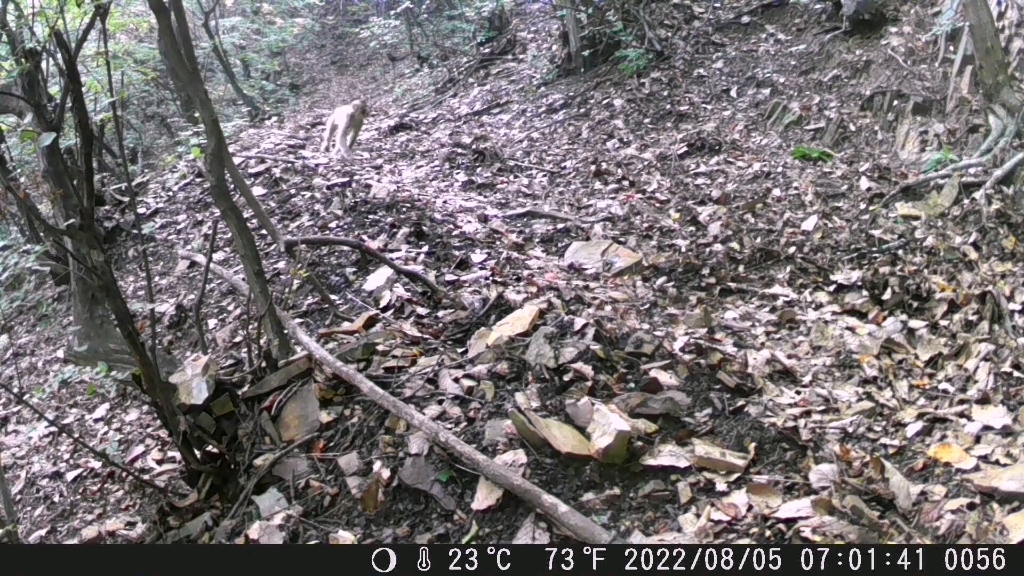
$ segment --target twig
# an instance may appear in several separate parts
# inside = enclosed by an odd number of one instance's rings
[[[964,169],[982,166],[987,163],[988,158],[981,158],[971,159],[955,164],[943,170],[923,175],[915,179],[906,181],[901,183],[890,193],[881,200],[878,205],[880,207],[885,207],[894,199],[907,190],[935,180],[952,177],[959,171]]]
[[[311,439],[319,436],[319,432],[314,432],[303,437],[295,441],[286,447],[280,450],[258,470],[254,477],[248,483],[242,493],[222,522],[225,523],[233,519],[250,497],[254,489],[256,484],[265,474],[271,470],[278,461]]]
[[[530,131],[525,133],[512,141],[511,145],[515,145],[530,135],[544,130],[556,124],[564,122],[580,117],[589,115],[589,112],[582,112],[574,114],[561,118],[557,118],[538,126]]]
[[[1006,129],[1005,122],[998,112],[990,110],[987,115],[991,130],[989,135],[970,158],[978,158],[986,155],[993,149],[1002,137]]]
[[[284,239],[285,249],[290,249],[295,246],[322,246],[339,245],[354,249],[373,258],[389,267],[402,275],[425,284],[436,294],[445,294],[444,290],[436,285],[431,279],[418,271],[401,266],[361,241],[348,238],[328,236],[308,236],[306,237],[289,237]]]
[[[994,171],[992,175],[985,183],[982,187],[983,190],[993,190],[997,184],[1009,175],[1022,163],[1024,163],[1024,151],[1013,157],[998,169]]]
[[[19,403],[26,407],[49,425],[97,458],[125,473],[134,479],[157,492],[168,504],[172,501],[167,488],[160,486],[128,467],[112,460],[109,455],[96,449],[87,443],[62,424],[50,418],[43,412],[37,408],[22,395],[3,383],[0,383],[0,388],[7,392]]]
[[[656,34],[652,31],[648,19],[642,10],[648,6],[646,2],[638,8],[633,6],[631,10],[643,26],[645,34],[645,49],[647,41],[651,43],[659,57],[663,55],[664,51]]]
[[[554,174],[556,174],[560,171],[557,170],[541,166],[526,163],[510,159],[504,159],[504,161],[511,164],[518,165],[523,167],[535,169],[543,171]]]
[[[893,252],[907,245],[906,239],[900,239],[876,248],[864,249],[850,254],[842,258],[844,260],[853,260],[863,258],[872,255],[880,255]]]
[[[881,200],[877,206],[881,208],[885,207],[894,199],[908,189],[939,179],[951,177],[956,173],[972,168],[986,165],[1000,151],[1008,145],[1015,135],[1020,122],[1020,117],[1014,122],[1004,122],[1006,113],[999,107],[991,107],[988,120],[993,127],[992,133],[972,157],[947,167],[943,170],[921,176],[915,179],[901,183],[890,193]]]
[[[208,348],[201,319],[202,305],[209,277],[209,270],[208,266],[204,266],[200,287],[197,293],[194,308],[193,314],[196,327],[198,342],[200,349],[203,354],[208,354]],[[208,248],[206,257],[208,262],[212,262],[212,257],[216,243],[217,233],[220,219],[214,219]]]
[[[508,211],[500,216],[504,219],[511,219],[523,217],[528,217],[557,220],[570,221],[576,220],[574,216],[564,213],[555,211],[551,211],[536,207],[529,207]]]
[[[891,49],[887,49],[887,52],[892,56],[905,68],[911,71],[911,67],[904,62],[901,57],[894,53]]]
[[[273,161],[294,164],[303,164],[307,162],[306,160],[290,158],[288,157],[267,155],[263,154],[241,153],[235,153],[234,156],[245,159],[255,159]]]
[[[488,300],[488,302],[470,319],[463,323],[461,327],[454,329],[450,332],[446,331],[442,334],[442,339],[450,341],[464,336],[470,327],[471,327],[489,311],[504,291],[495,291]]]
[[[511,101],[507,99],[494,102],[477,109],[462,114],[459,118],[464,119],[466,118],[482,116],[495,109],[507,104]]]
[[[982,212],[981,224],[986,227],[988,223],[988,206],[986,198],[989,192],[994,191],[996,185],[1013,172],[1024,159],[1024,152],[1016,155],[1002,166],[995,170],[982,186],[973,196],[978,199]]]
[[[0,381],[0,388],[9,393],[18,403],[22,404],[48,424],[99,459],[124,472],[144,485],[154,489],[167,503],[172,501],[167,489],[156,484],[134,470],[112,460],[109,455],[94,448],[76,435],[71,430],[60,423],[50,418],[21,394]],[[12,361],[15,375],[20,385],[20,374],[19,365],[16,361]],[[8,325],[8,319],[2,307],[0,307],[0,321],[4,325]]]
[[[615,218],[609,215],[604,215],[586,218],[576,218],[568,214],[561,212],[548,210],[534,206],[520,209],[516,209],[508,211],[501,215],[501,218],[512,219],[526,217],[540,218],[565,221],[578,225],[594,224],[599,222],[612,220]]]
[[[227,170],[236,189],[241,194],[263,228],[270,236],[278,247],[282,248],[298,267],[298,258],[285,248],[284,238],[267,213],[264,207],[255,196],[251,188],[239,170],[231,155],[227,154]],[[339,312],[330,295],[319,281],[315,274],[307,270],[302,270],[306,273],[305,277],[313,287],[329,310],[335,314]],[[213,179],[206,169],[205,165],[197,160],[197,165],[208,181],[212,183]]]

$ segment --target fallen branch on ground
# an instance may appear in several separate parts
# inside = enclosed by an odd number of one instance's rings
[[[156,492],[164,501],[170,503],[174,500],[168,488],[159,485],[144,476],[140,472],[113,460],[110,455],[95,448],[74,433],[70,428],[51,418],[38,408],[23,395],[4,384],[0,382],[0,388],[12,396],[16,402],[27,408],[46,423],[68,438],[75,444],[86,450],[93,456],[110,466],[119,470],[140,483]]]
[[[235,153],[234,156],[239,158],[248,159],[252,159],[272,161],[295,164],[302,164],[306,162],[305,160],[287,157],[262,154],[244,153]]]
[[[311,433],[293,442],[284,448],[276,452],[268,461],[264,462],[255,475],[248,483],[238,499],[225,517],[224,522],[228,522],[233,520],[251,496],[257,482],[264,477],[266,473],[272,470],[281,459],[289,454],[312,439],[317,437],[320,433]]]
[[[327,369],[357,388],[373,401],[426,434],[432,443],[454,454],[474,470],[494,483],[508,490],[547,516],[576,539],[590,544],[607,544],[612,542],[614,536],[587,517],[525,479],[515,475],[506,467],[496,463],[445,429],[416,410],[377,386],[359,372],[343,363],[323,348],[310,336],[284,311],[278,309],[277,313],[291,336]],[[210,270],[228,282],[244,297],[248,297],[248,288],[244,282],[216,264],[210,264]],[[180,257],[205,267],[206,262],[203,256],[185,251],[178,251]]]
[[[613,216],[607,214],[594,217],[578,219],[572,215],[557,211],[551,211],[538,207],[529,207],[507,211],[500,216],[504,219],[525,218],[534,218],[566,221],[576,225],[587,225],[605,221],[615,220]]]
[[[354,249],[375,259],[408,278],[422,283],[429,287],[432,292],[439,295],[445,292],[442,288],[438,287],[433,281],[421,272],[401,266],[361,241],[347,238],[328,236],[308,236],[304,237],[289,237],[284,239],[284,246],[289,249],[295,246],[318,246],[339,245]]]

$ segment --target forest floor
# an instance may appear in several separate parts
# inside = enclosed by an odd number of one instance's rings
[[[978,202],[962,195],[938,217],[912,218],[907,211],[874,208],[898,183],[914,176],[944,147],[965,156],[987,135],[978,103],[966,98],[946,112],[950,49],[941,65],[929,3],[902,3],[894,21],[870,35],[830,34],[839,27],[812,3],[712,11],[708,2],[649,4],[667,57],[631,78],[610,65],[577,79],[550,79],[557,26],[547,7],[525,7],[515,14],[516,52],[428,97],[412,64],[363,55],[328,78],[310,62],[304,106],[235,135],[230,146],[273,221],[290,236],[334,235],[362,240],[398,263],[427,273],[448,292],[445,300],[431,300],[422,283],[381,271],[379,264],[341,247],[318,247],[307,265],[335,297],[344,317],[331,314],[261,231],[258,236],[277,301],[329,350],[484,454],[509,458],[535,484],[625,539],[715,543],[910,542],[1010,543],[1024,540],[1024,513],[1017,501],[1024,476],[1024,377],[1019,330],[1022,304],[1020,219],[1001,198],[989,199],[984,226]],[[508,492],[495,504],[475,474],[341,380],[318,369],[306,375],[318,439],[293,451],[254,488],[258,503],[215,534],[234,502],[167,505],[85,452],[5,395],[0,395],[0,449],[22,513],[22,539],[37,542],[199,540],[507,543],[560,541],[566,536]],[[0,358],[15,358],[35,398],[54,419],[159,483],[180,489],[180,461],[144,403],[107,383],[106,373],[69,367],[59,358],[67,314],[61,299],[30,278],[24,288],[38,298],[0,348]],[[216,211],[193,163],[153,176],[142,199],[148,225],[160,241],[151,251],[163,340],[182,360],[196,351],[190,311],[202,270],[179,261],[178,249],[204,254]],[[246,302],[212,275],[202,311],[224,382],[246,388]],[[350,162],[332,162],[318,152],[323,119],[335,105],[360,96],[372,109]],[[136,249],[120,254],[124,290],[141,303],[143,279]],[[878,103],[880,95],[917,106],[915,149],[909,149],[899,112]],[[527,443],[511,414],[571,424]],[[254,479],[253,458],[282,448],[252,433],[240,479]],[[223,226],[214,261],[242,275]],[[251,414],[280,410],[281,396],[243,399]],[[798,147],[827,148],[835,157],[819,163],[794,158]],[[626,445],[601,445],[606,438],[626,424]],[[781,128],[768,120],[789,109],[794,121]]]

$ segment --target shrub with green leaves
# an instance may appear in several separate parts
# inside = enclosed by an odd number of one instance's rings
[[[645,51],[634,48],[627,48],[617,51],[614,57],[618,62],[617,68],[627,76],[634,76],[646,70],[651,63]]]
[[[38,264],[39,257],[45,251],[42,247],[23,244],[24,240],[0,221],[0,305],[8,322],[12,322],[23,313],[29,313],[33,308],[36,314],[46,315],[52,303],[50,299],[44,296],[46,292],[42,289],[46,283],[46,278],[32,268]]]

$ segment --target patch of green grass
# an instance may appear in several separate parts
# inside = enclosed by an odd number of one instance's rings
[[[800,161],[828,163],[835,157],[835,153],[828,150],[802,146],[798,146],[791,151],[791,156],[796,160]]]

